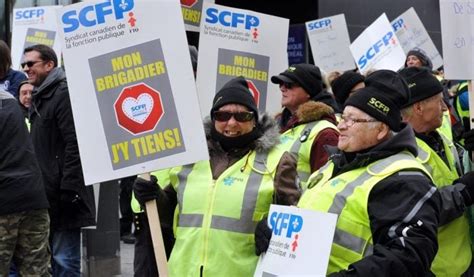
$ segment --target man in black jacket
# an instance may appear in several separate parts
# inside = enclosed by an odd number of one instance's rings
[[[22,67],[28,76],[28,80],[35,86],[30,114],[32,140],[43,176],[44,183],[50,205],[51,230],[50,240],[52,259],[53,276],[80,276],[80,227],[95,225],[95,206],[92,186],[85,187],[82,171],[66,78],[62,69],[58,67],[56,55],[52,48],[42,45],[35,45],[24,49],[24,60]]]
[[[47,210],[48,204],[41,177],[40,169],[38,165],[24,120],[23,114],[15,98],[9,93],[0,89],[0,205],[0,276],[8,276],[11,261],[15,262],[17,273],[21,276],[48,276],[48,268],[50,256],[48,250],[49,218]]]

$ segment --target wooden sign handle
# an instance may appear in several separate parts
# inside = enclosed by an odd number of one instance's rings
[[[150,232],[152,239],[154,252],[159,275],[161,277],[167,277],[169,276],[167,263],[167,259],[165,251],[163,239],[160,222],[157,206],[156,200],[152,200],[145,203],[147,216],[149,224]],[[150,180],[151,178],[149,173],[146,173],[139,176],[146,180]]]

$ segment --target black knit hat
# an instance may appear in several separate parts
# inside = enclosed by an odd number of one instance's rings
[[[409,100],[409,90],[407,84],[398,73],[388,70],[378,70],[366,77],[366,87],[361,89],[356,93],[350,96],[346,101],[345,106],[352,106],[358,108],[378,120],[387,124],[392,131],[400,131],[401,115],[400,110],[402,105]]]
[[[255,118],[258,118],[258,109],[255,102],[254,98],[249,89],[246,79],[241,76],[239,76],[227,82],[218,92],[215,96],[213,101],[213,105],[210,112],[211,118],[213,118],[213,112],[218,110],[221,107],[227,104],[239,104],[247,107],[249,110],[254,112]]]
[[[400,71],[400,75],[406,80],[410,89],[411,96],[409,101],[402,106],[405,107],[409,106],[415,103],[433,96],[443,92],[443,87],[436,77],[426,68],[409,67],[411,68],[405,68]]]
[[[323,84],[321,72],[317,66],[309,64],[294,64],[296,65],[291,65],[288,69],[278,75],[270,77],[273,84],[292,83],[297,83],[304,89],[306,93],[313,97],[315,96],[323,90]]]
[[[419,59],[422,64],[423,67],[427,67],[430,71],[431,70],[433,69],[433,65],[431,60],[428,56],[423,50],[418,48],[414,48],[408,52],[406,56],[407,58],[405,62],[405,67],[407,67],[407,61],[409,56],[415,56]]]
[[[335,97],[338,102],[339,103],[343,104],[349,96],[350,93],[353,87],[359,83],[364,82],[365,78],[364,76],[358,73],[351,71],[347,71],[331,82],[332,91]]]

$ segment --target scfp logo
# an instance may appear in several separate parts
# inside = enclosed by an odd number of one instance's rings
[[[308,23],[308,30],[310,31],[327,27],[330,27],[331,25],[331,19],[324,19],[322,20]]]
[[[395,32],[399,29],[406,26],[404,26],[404,22],[403,18],[398,19],[400,20],[395,21],[392,25],[392,27]]]
[[[72,10],[64,13],[61,19],[64,26],[64,33],[72,32],[81,26],[87,27],[91,27],[105,23],[106,16],[114,16],[116,20],[122,19],[124,18],[124,14],[133,9],[134,5],[134,0],[115,0],[111,1],[107,1],[93,5],[86,6],[79,10]]]
[[[45,11],[44,9],[40,8],[41,9],[36,9],[20,10],[15,12],[15,18],[16,20],[27,19],[39,18],[44,15]]]
[[[213,24],[219,23],[224,26],[229,27],[237,28],[241,25],[243,25],[245,29],[249,30],[252,28],[259,26],[259,21],[258,17],[246,14],[234,12],[226,11],[227,10],[220,11],[215,8],[210,8],[206,10],[206,17],[205,22]]]
[[[301,231],[303,224],[303,219],[301,216],[292,214],[284,213],[273,212],[270,217],[270,224],[274,235],[280,236],[284,235],[288,238],[291,238],[293,233],[297,233],[297,232]]]
[[[370,47],[366,52],[366,53],[361,56],[358,61],[359,68],[361,69],[365,68],[365,67],[369,61],[375,57],[381,50],[389,44],[393,37],[393,32],[391,31],[386,34],[379,40]]]

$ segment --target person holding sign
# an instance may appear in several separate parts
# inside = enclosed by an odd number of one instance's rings
[[[95,206],[93,190],[92,186],[85,186],[77,142],[68,89],[65,75],[62,69],[58,67],[56,54],[52,48],[44,45],[34,45],[24,49],[24,59],[22,63],[23,70],[27,73],[29,82],[34,86],[32,105],[30,109],[31,135],[33,144],[39,163],[50,206],[49,210],[51,222],[50,241],[52,261],[53,276],[80,276],[80,243],[81,227],[95,225]]]
[[[300,188],[296,180],[296,161],[292,155],[278,147],[279,140],[277,124],[266,114],[260,117],[255,101],[249,90],[247,81],[242,77],[237,77],[225,84],[215,96],[210,113],[211,119],[205,122],[206,131],[210,160],[174,168],[170,170],[170,184],[160,189],[154,177],[149,181],[138,178],[134,185],[135,196],[141,204],[153,199],[157,199],[160,217],[172,219],[176,209],[175,233],[176,241],[169,260],[170,276],[252,276],[255,270],[258,258],[255,254],[254,232],[258,222],[266,219],[271,204],[292,205],[298,201],[300,194]]]
[[[359,90],[347,99],[339,127],[340,136],[337,148],[330,148],[331,157],[328,163],[310,177],[307,189],[298,203],[298,207],[338,214],[336,226],[327,273],[331,276],[426,276],[437,251],[437,229],[439,222],[440,204],[440,196],[429,177],[429,173],[416,158],[417,148],[413,131],[409,125],[401,124],[400,108],[409,96],[408,86],[398,73],[388,70],[378,70],[366,77],[366,87]]]
[[[309,175],[327,162],[328,156],[324,148],[327,145],[337,145],[338,137],[338,132],[336,126],[336,118],[334,112],[337,108],[337,104],[329,93],[323,90],[323,83],[320,69],[316,66],[308,64],[297,64],[291,66],[286,70],[278,75],[271,78],[272,83],[278,84],[282,95],[281,103],[284,108],[281,114],[276,117],[279,122],[281,136],[280,139],[283,147],[297,157],[298,165],[298,175],[304,188]]]
[[[442,124],[443,113],[447,108],[443,100],[443,88],[439,82],[427,69],[413,67],[404,69],[400,73],[408,82],[411,93],[410,101],[405,104],[406,108],[402,109],[403,121],[409,123],[415,131],[418,150],[418,159],[431,174],[434,184],[440,189],[442,200],[442,206],[440,218],[440,226],[438,234],[439,249],[432,266],[432,271],[438,276],[460,276],[467,271],[471,263],[472,258],[468,219],[465,209],[473,204],[474,194],[474,172],[470,172],[460,178],[463,172],[458,151],[452,141],[447,138],[437,130]]]

